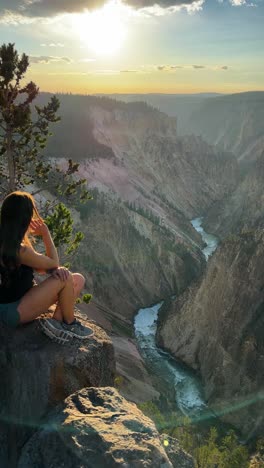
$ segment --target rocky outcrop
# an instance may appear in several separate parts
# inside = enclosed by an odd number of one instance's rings
[[[261,451],[257,453],[251,458],[249,468],[263,468],[264,466],[264,450],[262,449]]]
[[[90,324],[94,329],[95,335],[89,340],[82,341],[75,339],[65,345],[60,345],[53,342],[38,329],[38,319],[30,324],[25,325],[15,330],[0,326],[0,440],[6,442],[1,444],[0,451],[1,468],[14,466],[19,452],[29,436],[41,426],[43,420],[49,409],[74,392],[84,387],[113,385],[115,369],[115,364],[113,347],[109,338],[103,330],[94,324]]]
[[[141,468],[139,467],[164,468],[174,467],[181,468],[194,468],[194,463],[191,457],[181,450],[174,439],[159,436],[154,423],[148,418],[133,404],[128,402],[114,389],[110,387],[104,388],[85,388],[73,394],[48,414],[42,427],[32,437],[23,448],[17,468],[28,468],[40,466],[44,468],[58,468],[65,467],[70,468],[113,467]],[[168,447],[168,453],[164,450]]]
[[[263,400],[264,396],[264,288],[263,284],[264,272],[264,231],[252,231],[226,240],[209,261],[207,269],[202,278],[181,295],[163,315],[163,322],[159,327],[158,339],[160,344],[168,350],[177,358],[201,373],[204,382],[206,397],[210,406],[224,419],[240,429],[245,437],[263,434],[264,426]]]

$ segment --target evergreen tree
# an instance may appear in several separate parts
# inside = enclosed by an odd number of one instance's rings
[[[73,233],[73,224],[70,212],[60,201],[64,201],[71,197],[83,202],[91,198],[85,187],[86,179],[77,179],[72,176],[78,172],[79,164],[69,160],[67,169],[63,171],[57,167],[53,168],[43,153],[48,138],[51,134],[49,127],[61,119],[57,114],[60,104],[57,97],[53,96],[45,107],[33,106],[33,102],[39,94],[39,89],[35,83],[31,82],[25,83],[25,76],[29,66],[29,57],[24,53],[19,56],[14,44],[9,43],[0,46],[0,184],[0,200],[8,193],[20,189],[25,190],[28,185],[34,183],[38,188],[34,195],[46,188],[54,194],[58,195],[62,200],[48,201],[45,207],[45,213],[48,217],[52,233],[55,235],[57,245],[66,245],[66,255],[75,252],[83,237],[82,233]],[[56,223],[52,222],[56,218]]]
[[[68,196],[78,193],[86,183],[86,179],[73,180],[72,175],[78,171],[79,164],[68,160],[68,170],[63,172],[56,168],[56,177],[50,177],[52,170],[50,163],[41,154],[46,145],[47,139],[51,135],[49,125],[57,122],[61,119],[57,114],[60,104],[57,97],[53,96],[45,107],[34,106],[34,112],[32,112],[33,102],[39,94],[39,89],[34,82],[25,83],[25,75],[29,66],[29,57],[23,53],[20,57],[14,45],[10,43],[0,46],[0,153],[1,159],[0,163],[1,191],[2,198],[5,194],[32,183],[40,183],[47,182],[55,184],[59,193]],[[88,193],[84,188],[80,195],[82,201],[89,198]]]

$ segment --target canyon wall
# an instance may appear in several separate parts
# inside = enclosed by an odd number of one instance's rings
[[[218,151],[198,137],[177,137],[177,120],[143,103],[126,104],[114,100],[89,96],[60,96],[62,123],[56,126],[56,135],[47,148],[47,155],[53,163],[65,167],[67,157],[71,157],[80,163],[79,172],[82,177],[86,178],[94,200],[88,203],[86,208],[77,207],[81,214],[80,227],[87,234],[75,266],[81,267],[90,290],[105,309],[111,310],[116,317],[131,320],[136,309],[174,293],[182,291],[204,269],[204,261],[199,251],[202,245],[200,237],[188,221],[203,212],[235,188],[238,178],[237,161],[228,153]]]
[[[202,377],[209,406],[226,421],[240,429],[246,438],[263,434],[264,426],[263,400],[264,394],[264,321],[263,317],[264,303],[264,288],[263,284],[264,270],[263,256],[264,252],[264,234],[261,230],[244,233],[238,236],[232,236],[221,244],[209,262],[204,275],[180,296],[162,315],[163,319],[159,326],[158,335],[159,344],[172,353],[175,357],[200,373]]]

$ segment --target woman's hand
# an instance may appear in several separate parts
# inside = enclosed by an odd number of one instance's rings
[[[66,281],[70,275],[71,274],[69,270],[67,268],[63,267],[58,267],[57,269],[53,270],[52,275],[52,276],[61,280],[62,281]]]
[[[30,232],[32,235],[41,236],[45,235],[48,231],[48,228],[46,224],[41,220],[31,220],[29,227]]]

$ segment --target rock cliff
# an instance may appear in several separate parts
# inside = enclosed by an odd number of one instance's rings
[[[158,468],[194,468],[194,463],[191,457],[182,450],[174,439],[168,438],[166,446],[163,442],[165,438],[159,435],[153,422],[138,409],[135,404],[129,403],[113,388],[86,388],[74,393],[47,415],[45,422],[40,430],[34,434],[24,447],[17,468],[28,468],[40,466],[44,468],[59,468],[63,467],[72,468],[98,468],[105,467],[114,468],[118,467],[137,468],[143,467]],[[168,445],[168,455],[165,449]]]
[[[16,330],[0,326],[0,439],[9,439],[7,444],[2,443],[0,449],[1,468],[5,467],[4,460],[8,467],[14,466],[21,448],[32,433],[42,424],[42,420],[49,409],[77,390],[87,386],[97,386],[114,385],[115,363],[113,347],[110,339],[102,329],[93,324],[95,335],[89,340],[83,341],[75,340],[64,346],[54,343],[40,331],[37,320]]]
[[[168,350],[177,358],[201,373],[205,388],[206,397],[211,408],[225,420],[240,429],[245,437],[263,434],[264,426],[263,400],[264,396],[264,312],[264,265],[263,261],[264,249],[264,235],[262,231],[252,231],[226,240],[209,261],[207,269],[202,277],[174,302],[168,310],[163,312],[163,322],[159,327],[158,338],[160,344]]]
[[[231,233],[236,233],[244,229],[264,228],[264,188],[263,184],[264,172],[264,152],[253,163],[248,172],[232,193],[219,202],[213,205],[208,211],[206,215],[204,225],[207,230],[222,238]]]
[[[81,246],[79,255],[75,262],[76,268],[81,269],[86,278],[86,286],[93,294],[97,302],[106,309],[112,319],[131,324],[135,311],[139,308],[159,300],[163,297],[182,290],[187,287],[191,280],[198,277],[204,267],[204,260],[196,245],[182,241],[172,232],[164,226],[160,225],[147,214],[143,214],[122,204],[112,200],[110,195],[99,194],[95,200],[88,203],[87,211],[82,214],[82,228],[85,235],[85,240]]]
[[[83,341],[75,339],[64,345],[58,345],[42,334],[36,320],[31,323],[20,327],[16,330],[0,325],[0,468],[54,468],[133,467],[194,468],[193,459],[181,449],[177,441],[169,437],[159,435],[153,422],[140,411],[135,404],[127,402],[113,387],[115,372],[115,360],[111,341],[104,331],[93,323],[88,324],[94,329],[95,334],[91,339]]]
[[[218,145],[222,149],[233,152],[241,163],[248,165],[259,157],[263,150],[264,136],[263,126],[264,112],[263,108],[264,96],[264,92],[248,92],[224,96],[215,97],[204,100],[202,104],[193,113],[186,127],[188,131],[201,136],[207,141],[212,144]]]

